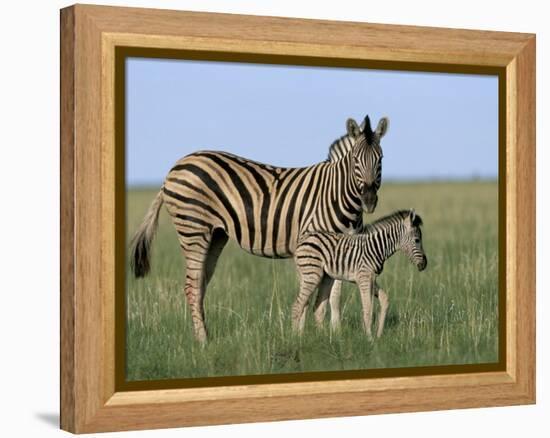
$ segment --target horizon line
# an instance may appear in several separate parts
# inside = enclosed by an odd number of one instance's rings
[[[473,183],[477,182],[486,183],[498,183],[498,175],[496,176],[476,176],[467,178],[457,177],[439,177],[417,178],[413,177],[407,178],[388,178],[384,180],[382,185],[387,184],[401,184],[410,183],[414,184],[437,183]],[[126,190],[131,189],[149,189],[161,187],[164,181],[160,181],[158,182],[141,182],[128,184],[126,182]]]

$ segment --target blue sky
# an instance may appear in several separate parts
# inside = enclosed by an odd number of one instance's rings
[[[361,121],[367,113],[370,117],[374,129],[380,117],[388,116],[390,120],[389,133],[381,140],[384,153],[383,180],[469,179],[473,177],[496,178],[498,171],[498,80],[496,76],[384,71],[378,70],[263,65],[253,64],[130,58],[127,62],[127,123],[126,172],[128,185],[160,185],[167,172],[180,157],[200,149],[223,150],[276,166],[306,166],[325,160],[331,142],[345,133],[345,122],[349,116]]]

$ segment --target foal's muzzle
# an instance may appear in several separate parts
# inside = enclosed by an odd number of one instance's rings
[[[426,269],[427,265],[427,257],[424,255],[422,259],[418,264],[417,266],[419,271],[422,271]]]

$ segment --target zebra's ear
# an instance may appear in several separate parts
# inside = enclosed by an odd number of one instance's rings
[[[386,117],[382,117],[384,118],[381,118],[376,129],[376,133],[379,138],[382,138],[387,132],[389,125],[389,119]]]
[[[352,137],[352,138],[356,138],[360,135],[361,131],[355,120],[351,118],[349,118],[346,123],[346,126],[348,135]]]

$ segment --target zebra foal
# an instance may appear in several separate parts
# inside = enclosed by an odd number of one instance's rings
[[[404,252],[412,263],[421,271],[426,268],[427,259],[422,246],[421,219],[413,210],[399,210],[370,224],[366,224],[362,233],[354,235],[316,231],[304,235],[298,245],[294,256],[300,280],[300,289],[292,310],[292,322],[295,331],[303,332],[307,304],[315,290],[319,289],[315,305],[316,321],[318,325],[322,324],[324,314],[318,314],[317,308],[326,305],[334,280],[345,280],[354,282],[358,285],[362,301],[364,329],[368,338],[372,338],[372,300],[375,295],[379,300],[381,309],[377,330],[377,337],[381,336],[389,303],[386,293],[376,284],[376,277],[382,272],[385,261],[398,250]]]

